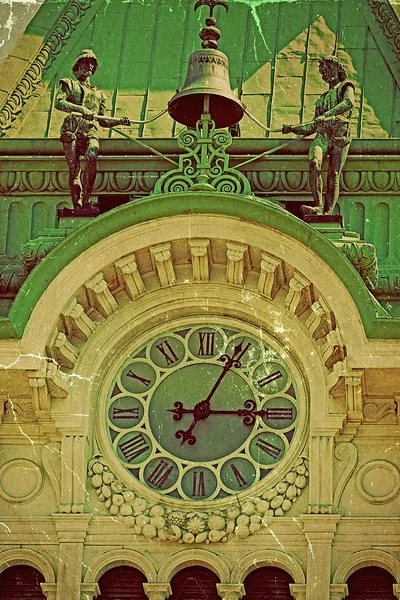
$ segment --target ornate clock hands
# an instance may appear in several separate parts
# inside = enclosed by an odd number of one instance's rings
[[[244,408],[236,410],[217,410],[209,409],[207,416],[214,414],[227,415],[235,415],[243,418],[243,424],[247,426],[252,426],[255,422],[257,416],[270,418],[291,419],[290,409],[283,408],[281,409],[272,408],[256,410],[256,403],[253,399],[245,400]],[[168,412],[174,413],[173,420],[178,421],[182,418],[183,414],[194,414],[196,417],[196,407],[193,409],[184,409],[182,402],[174,402],[174,409],[168,409]]]
[[[240,360],[251,344],[249,342],[243,350],[243,339],[234,349],[232,356],[226,355],[222,355],[220,359],[225,364],[221,373],[207,397],[206,399],[196,404],[194,408],[188,412],[194,415],[194,419],[190,426],[186,431],[182,430],[178,430],[175,434],[176,438],[181,440],[181,446],[186,442],[190,445],[194,445],[196,442],[196,438],[192,433],[193,430],[198,421],[208,418],[210,412],[210,404],[211,400],[226,374],[234,367],[236,368],[240,368],[241,364]],[[178,409],[184,411],[182,403],[179,402],[174,404]],[[173,416],[174,420],[180,420],[183,413],[177,418],[178,412]],[[181,409],[176,406],[181,405]],[[170,410],[170,412],[175,412],[175,410]]]

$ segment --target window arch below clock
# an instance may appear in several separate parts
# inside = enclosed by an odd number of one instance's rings
[[[45,578],[39,570],[27,565],[16,565],[8,568],[0,573],[0,600],[45,600],[40,584],[45,582]]]
[[[182,569],[174,575],[171,581],[172,594],[168,600],[220,600],[217,590],[217,583],[219,583],[219,579],[217,575],[207,568],[198,566],[193,566]]]
[[[123,598],[129,598],[129,600],[148,600],[144,590],[143,584],[147,582],[146,577],[138,570],[132,567],[126,566],[119,566],[110,569],[103,574],[99,581],[100,594],[96,600],[120,600]]]
[[[245,590],[245,595],[242,600],[263,600],[267,597],[272,600],[292,600],[292,596],[290,592],[289,584],[294,582],[292,578],[285,570],[279,568],[266,566],[257,569],[251,572],[246,578],[244,582]]]
[[[374,566],[370,566],[359,569],[352,574],[347,581],[349,593],[346,600],[397,600],[393,593],[393,586],[396,582],[392,574],[380,567]]]

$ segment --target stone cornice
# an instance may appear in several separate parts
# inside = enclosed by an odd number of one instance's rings
[[[383,32],[397,58],[400,59],[400,23],[396,13],[393,9],[391,0],[368,0],[368,3],[374,14],[376,19],[379,24],[380,28]]]
[[[14,87],[14,89],[1,108],[0,113],[0,137],[5,135],[12,122],[21,111],[24,105],[41,81],[44,73],[52,64],[65,45],[86,11],[91,7],[92,0],[71,0],[66,6],[52,28],[43,44],[34,58],[28,61],[26,69]]]

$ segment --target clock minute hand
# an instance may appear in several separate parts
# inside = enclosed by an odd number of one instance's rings
[[[250,342],[243,350],[243,339],[234,349],[232,356],[226,355],[222,355],[220,359],[221,361],[226,363],[223,368],[223,370],[214,385],[207,397],[203,402],[209,404],[217,389],[226,375],[233,367],[240,368],[241,364],[240,360],[250,345]]]

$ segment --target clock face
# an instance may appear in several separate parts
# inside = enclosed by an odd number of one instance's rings
[[[225,498],[248,489],[270,474],[284,459],[296,437],[299,418],[299,400],[294,376],[280,354],[260,338],[236,327],[190,324],[165,331],[134,351],[115,376],[107,399],[106,422],[109,443],[114,453],[127,472],[143,485],[160,494],[179,499],[196,501]]]

